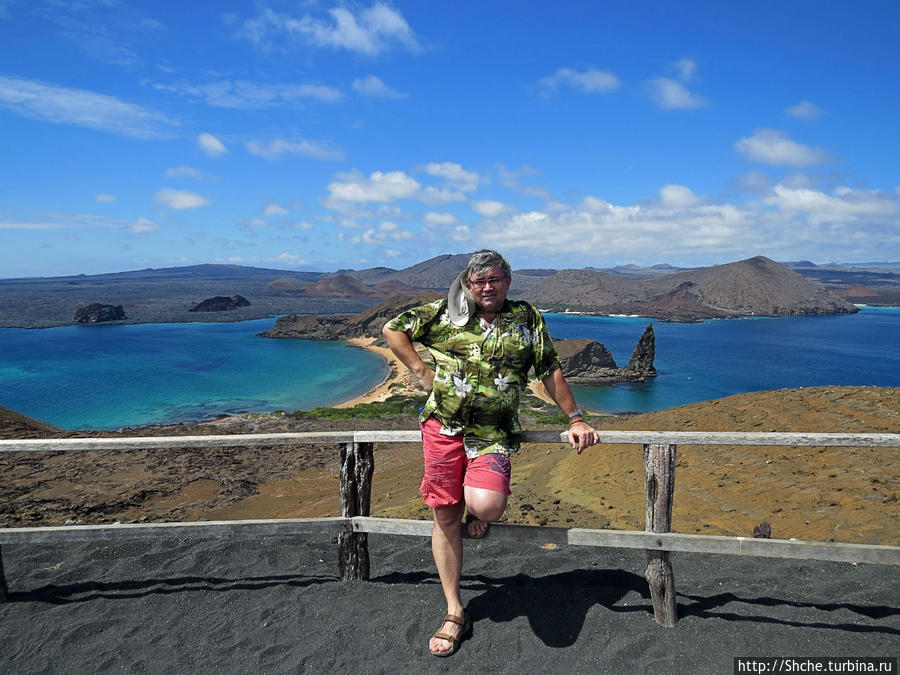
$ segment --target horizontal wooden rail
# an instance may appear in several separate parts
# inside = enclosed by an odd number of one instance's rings
[[[620,530],[529,526],[525,525],[492,524],[488,534],[492,540],[521,543],[585,546],[750,556],[877,564],[900,566],[900,547],[892,546],[787,540]],[[333,536],[348,532],[428,537],[432,534],[433,524],[432,520],[418,520],[357,516],[350,518],[270,519],[153,523],[44,527],[0,528],[0,545],[28,543],[49,543],[138,538],[313,535]]]
[[[266,446],[316,444],[421,442],[420,431],[355,431],[183,436],[0,440],[0,452],[37,451],[133,450],[149,449]],[[729,445],[780,446],[880,447],[900,447],[900,434],[884,433],[855,434],[851,433],[738,432],[620,431],[599,430],[598,444],[626,444]],[[525,431],[520,438],[524,443],[568,443],[567,432],[547,431]]]
[[[86,541],[125,538],[204,537],[299,535],[334,535],[352,531],[352,522],[349,518],[331,517],[303,519],[260,519],[246,520],[111,524],[41,527],[0,528],[0,545],[22,543],[54,543],[62,541]]]

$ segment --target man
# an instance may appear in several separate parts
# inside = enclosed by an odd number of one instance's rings
[[[466,509],[469,536],[482,537],[490,523],[502,517],[510,490],[510,454],[517,449],[519,391],[525,388],[531,368],[568,419],[570,444],[578,453],[596,442],[596,431],[586,423],[563,376],[560,363],[541,314],[530,303],[507,300],[512,275],[509,264],[498,252],[486,250],[475,253],[451,288],[448,298],[410,309],[387,323],[382,331],[390,348],[430,394],[420,416],[425,464],[425,474],[420,491],[434,515],[432,550],[447,604],[445,620],[429,642],[429,650],[436,656],[451,656],[471,627],[471,620],[464,611],[460,591],[463,552],[461,522]],[[437,368],[433,372],[413,348],[414,339],[429,348]]]

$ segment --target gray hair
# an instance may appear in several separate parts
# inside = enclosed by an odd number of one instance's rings
[[[470,279],[472,274],[479,275],[486,273],[496,266],[500,267],[507,278],[511,278],[511,268],[509,263],[502,255],[495,251],[486,249],[475,252],[470,259],[465,271],[466,279]]]

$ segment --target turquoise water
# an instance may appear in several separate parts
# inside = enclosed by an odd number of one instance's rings
[[[858,314],[840,315],[712,320],[695,324],[653,322],[656,339],[656,368],[659,376],[641,383],[596,387],[573,386],[579,404],[591,410],[609,412],[645,412],[752,391],[827,385],[899,386],[900,380],[900,308],[863,308]],[[559,338],[591,337],[607,346],[620,366],[627,364],[634,347],[649,320],[645,318],[581,316],[546,314],[552,336]]]
[[[272,319],[234,323],[206,323],[68,327],[40,330],[0,329],[0,405],[70,429],[97,429],[207,419],[221,413],[305,409],[337,403],[366,392],[386,375],[386,363],[375,354],[340,343],[259,338],[256,334],[274,325]],[[642,383],[574,388],[579,404],[591,410],[611,412],[644,412],[751,391],[803,386],[834,385],[899,386],[900,378],[900,308],[865,308],[856,315],[718,320],[689,324],[655,322],[657,377]],[[559,338],[592,338],[607,345],[619,365],[625,365],[648,319],[546,314],[552,336]]]
[[[274,324],[272,319],[232,323],[202,323],[64,327],[40,330],[0,329],[0,405],[68,429],[111,429],[128,426],[208,419],[222,413],[307,409],[322,405],[332,405],[364,393],[384,379],[388,369],[383,357],[342,342],[267,339],[256,335]]]

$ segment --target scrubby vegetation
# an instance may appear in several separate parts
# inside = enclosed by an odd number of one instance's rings
[[[394,395],[382,402],[365,403],[345,408],[338,408],[320,407],[307,411],[300,410],[292,412],[290,416],[297,418],[340,419],[367,419],[414,415],[417,416],[425,401],[425,396],[414,396]]]

